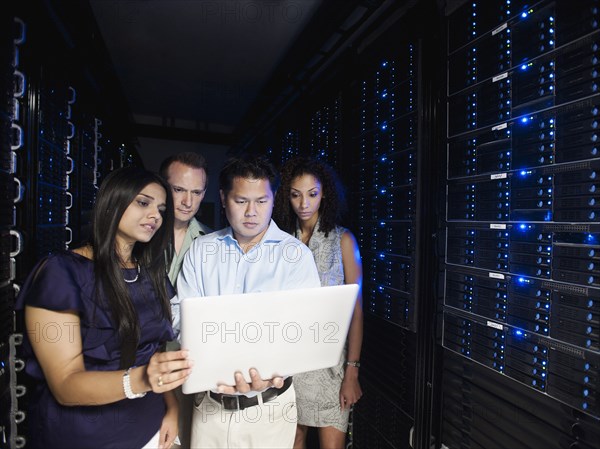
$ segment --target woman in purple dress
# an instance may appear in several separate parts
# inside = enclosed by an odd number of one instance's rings
[[[173,205],[169,187],[158,175],[136,168],[123,168],[114,171],[106,177],[98,193],[92,219],[92,241],[90,245],[46,257],[36,265],[25,283],[17,300],[17,308],[24,311],[26,334],[23,350],[27,371],[34,383],[27,420],[28,429],[27,448],[170,448],[177,435],[178,409],[173,390],[184,382],[192,369],[186,351],[162,352],[163,344],[173,338],[169,299],[174,294],[167,278],[165,251],[172,241]]]

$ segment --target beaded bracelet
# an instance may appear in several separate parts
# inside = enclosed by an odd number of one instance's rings
[[[135,399],[144,397],[146,394],[146,392],[140,393],[135,393],[132,391],[130,377],[130,372],[132,368],[128,368],[123,375],[123,388],[125,395],[128,399]]]

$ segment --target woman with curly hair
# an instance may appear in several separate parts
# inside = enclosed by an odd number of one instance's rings
[[[282,168],[281,184],[275,199],[274,220],[280,227],[305,243],[312,251],[318,268],[322,286],[356,283],[362,285],[362,265],[356,239],[350,231],[338,225],[344,205],[343,192],[335,172],[323,162],[305,157],[297,157],[286,162]],[[294,375],[297,394],[298,424],[294,449],[305,448],[307,427],[318,427],[320,448],[344,448],[350,408],[361,398],[362,392],[358,379],[358,372],[363,333],[362,297],[359,293],[352,319],[344,352],[339,363],[335,367]]]

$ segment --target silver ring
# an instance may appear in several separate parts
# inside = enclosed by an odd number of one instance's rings
[[[163,383],[162,376],[159,376],[158,379],[157,383],[158,387],[162,387],[163,385]]]

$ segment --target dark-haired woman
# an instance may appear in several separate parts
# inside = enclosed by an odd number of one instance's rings
[[[24,310],[26,333],[23,356],[26,360],[26,370],[33,379],[35,387],[30,393],[30,408],[27,418],[29,434],[27,440],[27,448],[170,448],[177,435],[177,404],[172,390],[183,383],[190,373],[191,364],[185,351],[161,352],[162,345],[173,338],[169,298],[174,294],[167,280],[165,252],[172,240],[173,206],[169,188],[158,175],[136,168],[121,168],[107,175],[98,192],[92,220],[92,244],[70,251],[60,252],[46,257],[35,266],[17,298],[17,308]]]
[[[281,185],[276,195],[274,219],[280,228],[294,235],[310,248],[315,258],[322,286],[356,283],[362,285],[362,267],[357,243],[351,232],[338,225],[343,204],[343,194],[335,172],[327,165],[317,160],[300,157],[288,161],[282,168]],[[338,365],[332,368],[294,375],[297,395],[298,423],[294,449],[305,448],[307,427],[318,427],[320,448],[344,448],[350,408],[361,398],[362,392],[358,379],[363,330],[362,298],[359,293],[348,335],[347,348]]]

